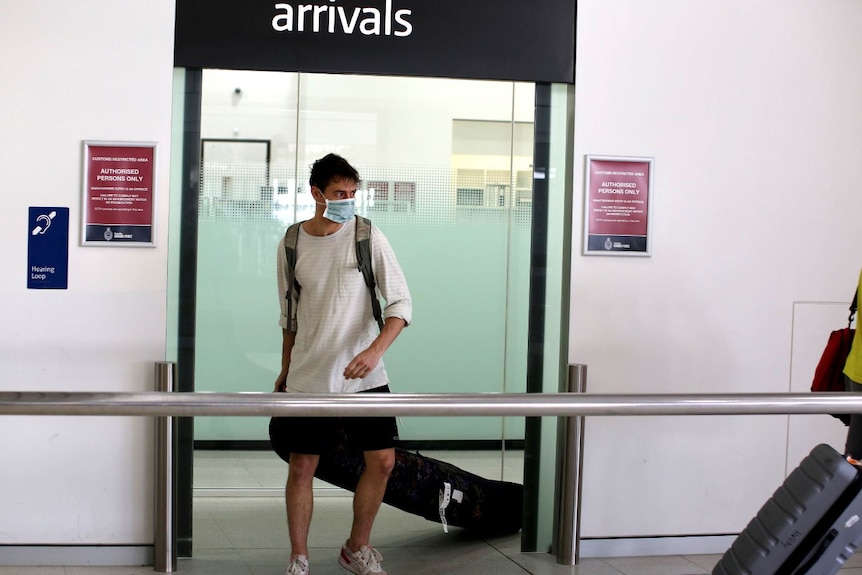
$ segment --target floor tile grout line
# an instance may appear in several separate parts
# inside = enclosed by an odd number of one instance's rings
[[[532,575],[532,572],[522,565],[523,564],[518,563],[512,555],[509,555],[504,552],[498,547],[486,539],[484,537],[482,540],[485,545],[497,552],[499,555],[508,560],[526,573]]]
[[[709,573],[705,568],[691,560],[688,556],[684,555],[681,555],[681,557],[690,563],[698,569],[700,569],[700,575],[706,574],[710,574]]]
[[[603,559],[599,559],[599,561],[610,568],[619,573],[622,575],[628,575],[623,571],[614,566]]]
[[[236,545],[222,526],[220,521],[216,518],[215,514],[210,511],[206,511],[206,513],[218,529],[220,533],[224,536],[225,540],[231,545],[230,549],[237,553],[238,553],[238,549]]]

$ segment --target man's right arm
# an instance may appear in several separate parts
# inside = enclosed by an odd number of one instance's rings
[[[274,392],[281,392],[285,391],[285,384],[287,375],[289,370],[291,354],[295,341],[296,333],[292,332],[287,329],[283,329],[283,336],[281,370],[275,383]]]
[[[282,328],[283,337],[281,367],[280,372],[275,382],[274,391],[281,392],[285,390],[285,383],[289,368],[292,349],[295,341],[295,332],[290,331],[291,319],[288,315],[287,297],[287,275],[286,270],[287,264],[286,259],[285,240],[283,239],[279,242],[276,257],[276,271],[278,295],[280,303],[280,311],[279,324]]]

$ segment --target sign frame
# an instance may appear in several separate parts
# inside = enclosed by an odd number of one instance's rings
[[[585,155],[585,180],[583,214],[583,234],[582,255],[651,257],[652,253],[652,223],[654,207],[654,170],[655,159],[651,157],[590,155]],[[599,223],[592,215],[600,212],[605,213],[614,219],[604,218]]]
[[[80,246],[121,247],[156,247],[156,183],[158,148],[157,142],[84,140],[82,158],[83,163],[81,192],[82,197]]]

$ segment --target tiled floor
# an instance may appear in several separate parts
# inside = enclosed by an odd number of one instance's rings
[[[583,575],[637,574],[684,575],[708,573],[716,557],[686,557],[606,560],[588,559],[576,567],[559,566],[552,555],[544,553],[521,553],[519,535],[488,539],[477,539],[456,528],[445,534],[439,525],[384,505],[375,524],[373,540],[384,556],[384,565],[392,574],[427,575],[449,573],[468,575],[523,575],[529,573],[540,575],[578,574]],[[194,562],[205,559],[211,560],[210,569],[189,571],[209,575],[236,573],[259,575],[280,575],[288,558],[282,501],[275,498],[202,498],[197,500],[195,531],[197,550]],[[315,517],[310,538],[312,572],[316,575],[333,575],[346,573],[335,564],[339,549],[347,535],[351,514],[350,497],[324,497],[315,501]]]
[[[178,572],[196,575],[282,575],[288,558],[287,531],[281,492],[286,470],[285,464],[264,453],[197,452],[195,462],[194,558],[178,560]],[[554,556],[546,553],[521,553],[519,535],[487,539],[475,538],[455,527],[446,535],[440,525],[383,505],[375,525],[373,540],[384,556],[384,565],[392,575],[429,575],[443,573],[466,575],[685,575],[708,574],[721,556],[715,555],[583,559],[578,566],[557,566]],[[310,539],[312,574],[317,575],[342,575],[346,572],[336,564],[337,553],[349,529],[351,506],[350,495],[321,483],[316,489],[315,512]],[[502,463],[499,455],[485,452],[449,452],[443,456],[437,456],[476,473],[513,481],[519,481],[521,461],[517,453],[511,454]],[[153,573],[153,567],[0,567],[0,575],[140,575]],[[862,556],[854,556],[840,575],[862,575]]]

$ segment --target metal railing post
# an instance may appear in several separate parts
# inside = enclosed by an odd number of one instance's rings
[[[154,572],[171,573],[176,571],[177,563],[176,536],[176,512],[175,508],[176,488],[175,470],[177,438],[176,431],[176,419],[171,416],[155,417],[156,434],[155,453],[155,503],[154,526]],[[173,392],[176,372],[176,363],[158,361],[155,365],[155,386],[157,392]]]
[[[558,417],[557,468],[557,483],[555,491],[555,517],[552,547],[558,564],[567,565],[578,565],[580,550],[581,490],[582,480],[581,473],[583,454],[584,430],[584,417],[580,416]],[[567,382],[561,385],[560,392],[577,393],[585,393],[587,365],[574,364],[569,366]]]

